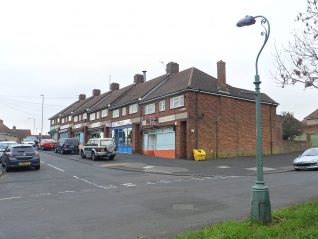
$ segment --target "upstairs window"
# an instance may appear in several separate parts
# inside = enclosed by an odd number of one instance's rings
[[[151,114],[155,113],[155,103],[151,103],[153,104],[149,104],[145,106],[145,115]]]
[[[101,117],[107,117],[108,115],[108,109],[105,109],[101,111]]]
[[[184,106],[184,95],[180,95],[182,96],[178,96],[176,97],[170,98],[170,109],[172,109],[182,107]]]
[[[78,115],[74,116],[74,122],[77,122],[78,120],[78,116],[76,116]]]
[[[165,104],[165,100],[163,100],[159,102],[159,111],[165,111],[166,109]]]
[[[118,118],[119,116],[119,109],[115,110],[113,110],[112,115],[113,118]]]
[[[130,105],[129,108],[129,114],[133,114],[138,112],[138,104],[132,104],[134,105]]]
[[[96,119],[99,119],[100,117],[100,111],[96,112]]]
[[[126,109],[126,107],[123,107],[122,110],[122,116],[125,116],[127,114]]]
[[[89,115],[89,120],[91,121],[95,120],[95,113],[93,113]]]
[[[82,119],[85,120],[87,119],[87,113],[83,113],[82,117],[83,115]]]
[[[72,121],[72,116],[68,116],[68,120],[69,122]]]

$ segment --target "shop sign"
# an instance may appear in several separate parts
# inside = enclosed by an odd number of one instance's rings
[[[154,125],[158,124],[158,116],[144,116],[143,125]]]
[[[58,130],[60,126],[58,125],[53,125],[55,126],[51,126],[50,129],[53,130]]]
[[[80,123],[81,124],[77,124],[73,126],[73,129],[76,129],[86,126],[86,124]]]
[[[131,119],[127,119],[127,120],[118,121],[116,122],[112,122],[112,125],[111,125],[114,129],[114,127],[118,127],[126,125],[130,125],[131,123]]]
[[[68,124],[66,125],[64,125],[60,126],[60,130],[66,129],[70,127],[72,125]]]
[[[96,123],[92,123],[89,127],[89,128],[93,128],[102,127],[102,125],[103,127],[102,122],[94,122]]]

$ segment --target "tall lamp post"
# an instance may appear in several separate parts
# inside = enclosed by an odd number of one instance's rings
[[[27,119],[32,119],[33,121],[33,135],[35,135],[35,118],[28,117]]]
[[[43,131],[43,117],[44,103],[44,95],[43,94],[39,95],[42,97],[42,107],[41,122],[41,137],[42,139]]]
[[[237,27],[249,26],[255,24],[257,18],[261,18],[261,26],[265,29],[260,33],[265,38],[262,46],[258,53],[255,64],[256,71],[254,85],[255,83],[256,107],[256,155],[257,173],[256,184],[252,188],[251,210],[250,215],[252,219],[258,221],[262,223],[269,223],[272,221],[270,200],[268,187],[265,184],[263,174],[263,157],[262,140],[261,117],[261,106],[260,87],[261,81],[258,72],[258,60],[261,53],[263,49],[266,44],[270,34],[270,25],[267,19],[263,16],[247,16],[236,23]]]

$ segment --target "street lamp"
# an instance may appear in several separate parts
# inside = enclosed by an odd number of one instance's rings
[[[26,119],[32,119],[33,121],[33,135],[35,135],[35,118],[29,117]]]
[[[41,137],[42,139],[43,131],[43,116],[44,102],[44,95],[43,94],[39,95],[42,97],[42,112],[41,119],[42,117],[41,122]]]
[[[265,37],[264,42],[257,56],[255,65],[256,71],[254,85],[255,83],[256,107],[256,155],[257,171],[257,175],[256,184],[252,188],[251,210],[250,214],[251,218],[257,221],[264,223],[269,223],[272,221],[270,200],[268,187],[265,184],[263,176],[263,157],[262,140],[261,117],[261,108],[260,87],[261,81],[258,72],[258,60],[261,53],[269,37],[270,33],[270,25],[267,19],[263,16],[247,16],[236,23],[237,27],[249,26],[256,23],[256,18],[261,18],[261,26],[265,29],[260,34]]]

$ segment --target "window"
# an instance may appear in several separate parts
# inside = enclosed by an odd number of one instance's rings
[[[129,114],[133,114],[138,112],[138,105],[136,104],[132,104],[134,105],[130,105],[129,108]]]
[[[149,104],[145,106],[145,113],[146,115],[150,114],[155,113],[155,103],[151,103],[153,104]]]
[[[126,107],[123,107],[122,110],[122,116],[125,116],[127,114],[126,109]]]
[[[101,116],[103,117],[107,117],[108,115],[108,109],[105,109],[101,111]]]
[[[51,125],[53,125],[55,123],[54,120],[51,120]]]
[[[184,106],[184,97],[182,94],[181,96],[173,97],[175,98],[170,98],[170,109],[172,109]]]
[[[78,116],[74,116],[74,122],[77,122],[78,120]]]
[[[119,109],[115,110],[113,110],[112,114],[113,118],[118,118],[119,116]]]
[[[85,120],[87,119],[87,113],[83,113],[83,115],[82,119]]]
[[[91,121],[95,120],[95,113],[93,113],[89,115],[89,120]]]
[[[60,118],[57,118],[57,123],[61,122],[60,121]]]
[[[165,111],[165,100],[163,100],[159,102],[159,111]]]
[[[65,118],[62,118],[61,123],[62,121],[62,125],[65,121]]]
[[[99,119],[100,117],[100,111],[96,112],[96,119]]]
[[[78,121],[81,121],[82,119],[82,115],[78,115]]]
[[[72,116],[68,116],[68,121],[72,121]]]

